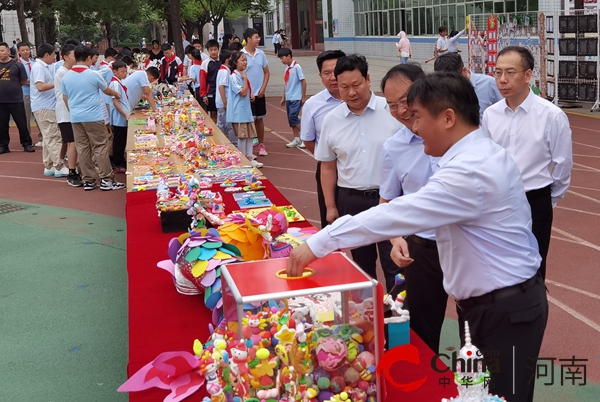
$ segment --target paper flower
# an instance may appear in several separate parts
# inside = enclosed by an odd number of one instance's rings
[[[181,351],[179,352],[166,352],[161,354],[155,359],[137,372],[118,388],[117,392],[131,392],[140,391],[155,387],[168,390],[172,392],[164,399],[164,402],[174,402],[181,401],[194,393],[204,384],[205,380],[199,369],[200,365],[198,358],[190,353]]]
[[[207,307],[213,311],[213,320],[216,324],[220,316],[218,310],[223,306],[220,273],[220,266],[241,260],[241,251],[234,245],[228,244],[221,238],[216,230],[211,228],[185,233],[176,238],[170,239],[168,250],[169,260],[165,260],[158,263],[158,267],[166,270],[174,276],[176,289],[180,293],[190,295],[204,294],[204,300]]]

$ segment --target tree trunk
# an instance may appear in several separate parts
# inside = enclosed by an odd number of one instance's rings
[[[56,33],[56,22],[53,16],[51,17],[47,17],[42,19],[42,24],[44,28],[43,35],[43,43],[49,43],[53,44],[57,40]]]
[[[0,18],[0,42],[4,42],[3,33],[2,18]],[[1,14],[1,10],[0,12]]]
[[[106,21],[105,23],[104,21],[106,36],[107,42],[107,46],[110,47],[112,47],[112,36],[113,38],[111,22]]]
[[[180,0],[171,0],[169,8],[170,14],[171,30],[173,38],[173,42],[175,46],[176,54],[182,58],[183,58],[184,52],[181,31],[180,6]]]
[[[42,23],[40,15],[40,0],[31,0],[31,8],[32,18],[34,29],[34,39],[36,47],[43,43],[42,38]]]
[[[29,39],[26,25],[25,12],[25,7],[24,0],[18,0],[17,3],[17,15],[20,31],[20,37],[23,43],[29,43]]]

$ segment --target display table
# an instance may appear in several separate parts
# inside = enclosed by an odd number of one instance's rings
[[[171,276],[164,270],[157,268],[156,263],[167,258],[167,246],[174,233],[162,233],[160,220],[155,209],[156,194],[154,190],[135,192],[128,192],[126,198],[128,290],[129,318],[129,358],[127,370],[128,378],[161,353],[169,351],[191,351],[195,339],[205,342],[209,336],[208,326],[211,321],[211,311],[204,306],[202,297],[184,295],[177,293]],[[411,344],[417,351],[418,359],[410,362],[388,362],[393,382],[400,384],[417,383],[421,385],[413,390],[402,390],[382,377],[382,385],[387,401],[439,401],[443,397],[455,394],[455,386],[443,387],[438,381],[445,375],[432,370],[431,363],[433,353],[416,334],[411,333]],[[154,388],[140,392],[131,392],[129,401],[162,401],[170,391]],[[266,179],[260,179],[265,187],[264,192],[274,205],[281,206],[290,205],[289,201]],[[232,195],[224,192],[218,185],[214,185],[212,191],[221,191],[227,214],[239,208]],[[227,144],[227,139],[209,119],[207,124],[213,127],[213,141],[217,144]],[[144,127],[131,125],[128,131],[128,150],[132,149],[134,131]],[[202,388],[185,401],[201,401],[207,393]],[[309,222],[296,222],[289,225],[297,227],[310,227]],[[140,120],[146,117],[137,112],[130,120]],[[443,363],[438,360],[437,367],[444,367]],[[452,377],[446,372],[445,376],[449,381]],[[241,163],[250,164],[244,157]],[[128,178],[129,190],[132,179]]]

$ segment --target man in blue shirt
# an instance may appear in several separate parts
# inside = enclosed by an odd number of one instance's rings
[[[109,88],[101,76],[88,68],[92,65],[93,50],[86,46],[78,45],[75,49],[75,57],[77,64],[63,76],[62,87],[63,98],[70,111],[72,126],[83,179],[83,187],[85,191],[90,191],[97,187],[96,179],[100,177],[100,189],[105,191],[122,189],[126,187],[123,183],[115,182],[108,152],[108,132],[105,125],[100,100],[100,91],[119,99],[121,94]],[[97,165],[99,172],[96,174],[95,165]]]
[[[67,177],[69,172],[61,158],[62,138],[57,122],[55,113],[56,101],[54,90],[54,70],[52,66],[55,60],[54,45],[48,43],[44,43],[37,48],[37,61],[33,64],[30,79],[30,89],[31,109],[34,115],[43,139],[43,150],[44,176]]]
[[[480,118],[480,124],[484,112],[488,107],[503,99],[498,89],[494,78],[487,75],[474,73],[466,68],[459,53],[452,53],[450,52],[437,57],[434,63],[434,71],[456,72],[462,75],[469,80],[473,86],[479,102]]]
[[[404,64],[393,67],[382,79],[381,87],[392,115],[405,126],[384,143],[380,161],[380,203],[386,203],[400,196],[405,196],[415,193],[425,186],[437,168],[438,159],[424,153],[423,139],[411,131],[415,121],[414,113],[407,103],[407,95],[413,83],[425,75],[420,66]],[[403,268],[398,271],[405,275],[406,296],[404,307],[411,312],[410,327],[435,353],[439,352],[440,337],[445,314],[448,296],[443,287],[443,278],[434,231],[430,230],[408,236],[391,239],[395,246],[392,252],[392,258],[397,265]],[[393,298],[402,290],[400,286],[393,286],[396,272],[384,270],[388,293],[394,288]]]
[[[335,76],[334,71],[338,59],[347,55],[340,50],[328,50],[320,54],[316,59],[319,74],[325,89],[308,99],[304,105],[301,121],[301,133],[300,137],[308,150],[315,154],[318,144],[324,119],[329,113],[333,109],[343,103]],[[327,211],[321,183],[321,162],[317,161],[316,173],[317,193],[321,224],[321,228],[325,227],[328,223],[326,217]]]
[[[414,194],[399,197],[354,216],[343,216],[292,251],[287,267],[288,276],[299,276],[311,262],[336,250],[362,246],[366,244],[434,229],[447,293],[457,301],[460,325],[467,321],[471,329],[472,342],[483,352],[484,362],[489,357],[497,358],[499,362],[491,371],[490,393],[505,396],[509,401],[533,402],[535,365],[538,357],[548,316],[548,306],[545,287],[537,271],[541,260],[531,228],[531,215],[519,169],[510,155],[500,146],[489,139],[479,127],[479,106],[475,92],[467,79],[455,73],[433,73],[415,82],[409,90],[407,102],[415,115],[413,131],[422,138],[426,154],[440,158],[437,169],[427,184]],[[464,331],[459,332],[464,343]]]

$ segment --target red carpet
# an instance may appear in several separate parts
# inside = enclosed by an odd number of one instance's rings
[[[129,360],[127,371],[129,377],[161,353],[168,351],[191,351],[195,338],[205,342],[209,335],[208,325],[211,320],[209,311],[204,305],[201,297],[185,296],[176,292],[172,279],[167,272],[156,267],[157,262],[168,258],[167,253],[168,242],[176,233],[165,234],[161,232],[160,220],[155,209],[156,191],[128,193],[126,206],[127,224],[127,259],[129,299]],[[437,381],[443,375],[433,371],[430,367],[430,361],[433,354],[413,332],[412,339],[419,352],[420,364],[396,363],[391,366],[392,375],[401,383],[408,383],[427,377],[425,383],[415,391],[408,392],[400,391],[389,384],[386,388],[388,401],[439,401],[442,397],[455,394],[455,386],[445,390]],[[130,394],[130,401],[162,401],[169,392],[158,388]],[[270,184],[269,180],[264,180],[267,186],[264,192],[275,205],[290,205],[284,196]],[[237,209],[237,205],[230,194],[223,194],[226,212]],[[185,401],[201,401],[205,393],[200,391]],[[293,226],[311,226],[306,221]]]

